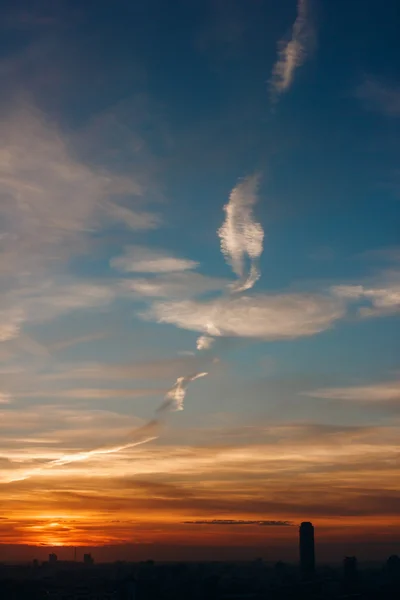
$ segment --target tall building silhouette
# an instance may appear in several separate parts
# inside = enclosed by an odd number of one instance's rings
[[[307,579],[312,578],[315,572],[315,558],[314,535],[314,528],[311,522],[302,522],[300,526],[299,533],[300,566],[302,576]]]

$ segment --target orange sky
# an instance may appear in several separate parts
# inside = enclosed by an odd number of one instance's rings
[[[397,454],[398,427],[333,427],[302,424],[265,426],[258,424],[239,428],[230,426],[177,431],[167,430],[163,439],[65,465],[57,465],[48,470],[36,471],[37,467],[75,451],[74,445],[85,448],[85,425],[64,430],[64,448],[55,447],[44,434],[30,444],[16,440],[9,443],[8,455],[11,462],[4,460],[1,469],[0,499],[3,509],[0,524],[2,544],[21,544],[21,557],[35,552],[26,550],[25,545],[72,546],[86,547],[120,545],[122,555],[127,553],[126,547],[133,543],[135,557],[144,547],[142,559],[148,557],[148,544],[155,548],[196,547],[225,547],[252,549],[272,558],[297,556],[297,524],[304,519],[314,521],[323,556],[346,554],[356,544],[361,553],[367,539],[370,545],[368,556],[383,556],[399,536],[398,494],[399,490]],[[281,526],[203,523],[215,520],[290,521],[294,526]],[[118,556],[118,551],[101,551],[103,559]],[[109,442],[114,434],[111,424],[107,432]],[[104,431],[102,419],[98,429],[99,439]],[[96,430],[96,423],[91,422],[91,433]]]

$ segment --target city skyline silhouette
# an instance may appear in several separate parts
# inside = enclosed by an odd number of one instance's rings
[[[286,589],[336,596],[391,590],[400,549],[400,326],[400,139],[399,0],[2,0],[0,26],[0,557],[5,581],[41,587],[48,575],[57,597],[57,571],[66,587],[75,585],[72,568],[100,594],[102,567],[107,585],[126,577],[133,573],[146,593],[184,596],[185,584],[231,600],[238,568],[237,593],[284,595]]]

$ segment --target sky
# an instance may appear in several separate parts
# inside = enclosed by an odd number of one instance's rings
[[[398,11],[397,0],[217,0],[3,1],[0,25],[0,398],[0,558],[31,559],[57,547],[60,557],[72,556],[70,547],[90,548],[99,560],[229,557],[296,560],[299,522],[310,519],[316,527],[317,557],[332,561],[352,552],[362,559],[385,558],[400,548],[400,364],[399,320],[400,306],[400,103]]]

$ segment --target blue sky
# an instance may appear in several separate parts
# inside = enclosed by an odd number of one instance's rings
[[[216,447],[241,426],[289,427],[338,427],[353,456],[367,448],[387,465],[396,449],[387,440],[399,430],[399,364],[400,261],[399,146],[400,98],[397,1],[237,0],[117,1],[3,2],[0,51],[0,104],[2,149],[0,153],[0,354],[2,379],[0,397],[4,425],[2,481],[10,485],[21,473],[32,481],[44,476],[34,469],[80,452],[111,447],[108,466],[92,465],[100,481],[114,468],[123,474],[137,447],[118,450],[121,440],[151,419],[176,380],[206,371],[208,376],[188,383],[185,411],[167,412],[165,428],[139,450],[142,458],[151,446],[173,452],[191,443],[203,445],[217,437]],[[47,471],[45,484],[54,490],[72,470],[57,466]],[[353,449],[352,426],[369,439]],[[196,351],[196,340],[205,335],[211,348]],[[150,476],[176,477],[161,465]],[[227,466],[215,456],[222,482]],[[235,219],[220,233],[231,208]],[[323,437],[308,441],[317,453]],[[251,253],[262,229],[262,246]],[[257,448],[266,442],[257,430]],[[13,543],[20,533],[13,530],[8,539]],[[248,279],[252,264],[259,274]],[[338,466],[337,485],[344,487]],[[362,486],[371,476],[367,466]],[[74,475],[83,479],[85,466]]]

